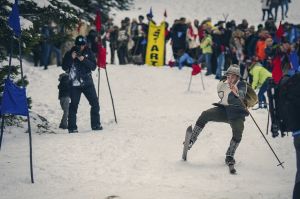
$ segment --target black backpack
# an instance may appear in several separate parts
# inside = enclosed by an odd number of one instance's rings
[[[272,124],[271,125],[271,131],[274,138],[279,135],[279,131],[281,132],[281,136],[285,136],[285,132],[296,131],[300,129],[299,115],[300,113],[300,72],[291,77],[286,75],[280,81],[278,85],[271,80],[269,84],[268,92],[269,104],[269,108],[271,119]]]
[[[281,120],[282,126],[282,130],[285,131],[295,131],[300,130],[300,121],[299,117],[300,113],[300,73],[298,73],[290,77],[288,76],[284,76],[281,80],[278,86],[278,101],[277,106],[279,117],[280,122]]]

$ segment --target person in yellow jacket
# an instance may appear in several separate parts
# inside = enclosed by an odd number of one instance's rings
[[[257,108],[267,108],[266,98],[264,94],[267,90],[268,88],[269,80],[272,76],[272,74],[258,62],[253,65],[252,66],[249,73],[252,75],[253,80],[251,85],[253,89],[255,89],[259,88],[258,97],[259,103],[259,107]]]
[[[206,31],[205,29],[204,33],[204,37],[201,42],[200,45],[205,60],[205,64],[207,68],[206,76],[212,74],[211,62],[212,50],[212,44],[213,46],[212,38],[207,29]]]

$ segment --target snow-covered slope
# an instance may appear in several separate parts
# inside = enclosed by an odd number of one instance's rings
[[[118,124],[114,123],[113,111],[104,72],[101,71],[100,97],[101,107],[101,120],[105,130],[98,132],[90,131],[89,106],[86,99],[82,97],[78,114],[78,124],[80,133],[70,135],[65,131],[54,128],[55,134],[33,134],[33,148],[35,184],[30,184],[28,153],[28,134],[23,133],[22,129],[10,128],[5,130],[3,146],[0,155],[0,193],[2,199],[33,198],[68,198],[72,199],[93,198],[104,198],[112,195],[116,195],[123,199],[135,199],[139,198],[148,199],[158,198],[169,199],[199,198],[224,199],[253,198],[286,199],[291,198],[295,172],[295,156],[291,137],[273,139],[267,136],[278,155],[285,163],[286,168],[284,170],[277,166],[276,160],[257,129],[251,119],[247,117],[243,139],[236,155],[238,175],[234,176],[230,175],[224,163],[224,156],[231,137],[230,125],[215,123],[208,124],[195,146],[189,153],[188,162],[181,161],[182,144],[186,127],[195,122],[201,111],[211,107],[211,103],[217,101],[216,88],[217,81],[210,77],[204,77],[205,92],[202,88],[200,76],[193,77],[191,92],[186,92],[191,72],[189,68],[185,68],[181,71],[176,68],[156,68],[145,66],[114,66],[108,65],[108,72],[115,103],[118,120]],[[45,71],[41,68],[36,68],[25,62],[25,72],[31,81],[27,94],[33,98],[33,110],[47,117],[53,126],[58,126],[62,112],[57,99],[57,78],[62,69],[51,65],[49,70]],[[265,110],[251,112],[264,131],[266,126],[267,114]],[[94,79],[97,84],[97,72],[94,72]]]
[[[159,22],[163,20],[163,14],[166,9],[168,16],[165,20],[172,25],[174,20],[181,17],[185,17],[190,20],[198,19],[200,22],[208,17],[212,18],[213,23],[215,23],[219,20],[224,20],[223,15],[228,15],[227,21],[234,19],[238,23],[240,23],[242,19],[247,19],[250,24],[256,25],[263,22],[260,20],[262,19],[261,2],[260,0],[249,0],[245,1],[237,0],[185,0],[187,1],[179,0],[135,0],[135,4],[130,11],[115,12],[115,16],[113,17],[117,23],[126,16],[128,16],[131,18],[138,18],[139,15],[146,15],[149,11],[151,6],[155,21]],[[292,3],[289,4],[289,12],[288,16],[287,21],[295,23],[299,23],[300,15],[298,11],[300,8],[300,1],[292,0]],[[281,7],[278,10],[278,19],[281,20]]]
[[[62,114],[57,96],[58,75],[62,72],[61,68],[50,66],[46,72],[41,68],[34,68],[31,63],[24,62],[24,73],[29,79],[28,95],[32,97],[34,111],[48,118],[55,134],[33,134],[33,153],[35,184],[30,184],[28,149],[28,135],[23,132],[27,129],[15,128],[6,128],[2,148],[0,152],[0,199],[83,199],[95,199],[114,198],[109,196],[117,196],[122,199],[241,199],[290,199],[294,182],[295,170],[295,154],[291,136],[274,139],[266,135],[281,160],[285,162],[285,169],[276,166],[278,163],[249,116],[246,121],[242,142],[236,154],[238,175],[230,175],[224,163],[224,158],[231,136],[231,130],[228,124],[209,123],[189,154],[187,163],[181,160],[182,144],[186,127],[195,122],[202,111],[210,107],[212,103],[218,101],[216,90],[217,81],[211,77],[204,77],[205,90],[202,89],[200,76],[193,77],[191,91],[187,92],[191,70],[187,68],[181,69],[165,67],[159,68],[129,65],[125,66],[109,65],[108,72],[116,109],[118,124],[114,123],[114,116],[104,70],[100,75],[100,89],[101,121],[105,130],[98,132],[90,131],[89,106],[87,100],[82,96],[78,112],[78,125],[80,133],[70,134],[57,128]],[[182,1],[177,0],[171,1],[164,0],[156,1],[136,1],[135,9],[131,12],[117,12],[116,20],[125,16],[134,17],[147,13],[151,5],[156,18],[166,7],[169,20],[182,16],[192,19],[195,17],[203,19],[209,16],[216,20],[222,19],[222,13],[230,13],[229,18],[241,19],[246,17],[250,22],[258,23],[260,18],[260,0],[242,1],[235,0],[219,1],[215,0],[205,1],[196,0]],[[267,118],[266,109],[251,112],[264,132],[266,128]],[[296,11],[299,6],[299,1],[292,1],[289,19],[296,20],[300,18]],[[96,70],[93,75],[96,85],[98,77]]]

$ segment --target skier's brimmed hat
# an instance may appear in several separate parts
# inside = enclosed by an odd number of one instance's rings
[[[234,65],[230,65],[230,66],[227,70],[225,74],[226,76],[230,74],[233,74],[238,76],[241,77],[240,71],[240,67],[236,64],[232,64]]]

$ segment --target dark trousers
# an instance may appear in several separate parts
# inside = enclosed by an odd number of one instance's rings
[[[48,42],[43,42],[42,45],[42,51],[41,56],[42,56],[41,60],[41,64],[39,65],[44,65],[44,68],[47,69],[50,59],[51,53],[51,44],[47,43]]]
[[[72,86],[71,89],[71,94],[70,99],[71,97],[71,102],[69,108],[68,125],[68,129],[71,130],[77,129],[76,120],[76,116],[78,108],[78,105],[80,101],[81,93],[83,93],[87,99],[91,107],[90,113],[91,121],[91,126],[92,128],[97,126],[100,125],[100,113],[99,115],[100,108],[99,104],[98,99],[94,85],[93,83],[92,85],[84,87],[77,86],[79,87]]]
[[[209,122],[222,122],[230,124],[232,131],[233,134],[232,139],[236,141],[236,142],[240,142],[242,138],[242,134],[244,129],[244,117],[233,119],[235,120],[228,120],[228,119],[225,108],[223,107],[214,107],[212,108],[202,112],[196,123],[196,125],[202,128]]]
[[[61,66],[62,64],[61,65],[62,61],[62,56],[61,49],[53,45],[51,47],[51,52],[54,52],[55,52],[56,58],[56,62],[57,66]],[[51,55],[51,54],[50,52],[50,57]]]
[[[207,122],[213,121],[216,122],[222,122],[229,123],[232,129],[232,131],[233,135],[226,153],[226,157],[230,156],[231,157],[233,158],[241,140],[244,127],[244,117],[233,119],[235,120],[229,120],[224,107],[215,107],[202,112],[202,113],[200,117],[198,119],[196,123],[197,126],[203,129]]]
[[[264,95],[268,88],[269,82],[269,78],[267,78],[260,88],[258,94],[259,105],[262,105],[263,103],[266,104],[266,100],[265,95]]]
[[[124,46],[120,46],[117,51],[119,61],[119,65],[123,65],[127,64],[127,60],[126,57],[127,53],[126,50],[127,52],[127,47],[123,45]]]
[[[68,97],[61,97],[60,100],[60,104],[63,111],[63,114],[60,124],[61,127],[66,128],[68,127],[68,122],[69,108],[70,98]]]
[[[278,6],[272,6],[270,7],[271,11],[272,12],[274,8],[274,16],[273,13],[272,14],[274,17],[275,22],[277,20]]]
[[[296,152],[297,169],[296,178],[294,189],[293,195],[293,199],[299,199],[300,197],[300,137],[298,134],[298,136],[294,138],[294,144]]]
[[[262,18],[263,22],[265,19],[265,15],[267,12],[267,20],[271,15],[272,17],[272,11],[271,13],[270,9],[262,9],[263,14]]]
[[[110,45],[111,59],[111,64],[115,64],[115,52],[117,48],[116,49],[115,45]]]

